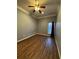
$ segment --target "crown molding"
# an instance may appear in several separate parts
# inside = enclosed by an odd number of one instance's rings
[[[41,17],[38,17],[38,19],[45,18],[56,16],[56,14],[54,14],[50,15]]]
[[[35,17],[37,16],[32,15],[33,17],[38,19],[51,17],[56,16],[56,14],[52,14],[52,15],[43,16],[39,17]],[[26,14],[30,14],[30,13],[21,7],[19,6],[17,6],[17,10],[18,9]]]
[[[23,7],[17,6],[17,10],[18,9],[26,14],[29,14],[29,12],[22,8]]]

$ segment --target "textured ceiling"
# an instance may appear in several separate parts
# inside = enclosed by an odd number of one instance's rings
[[[34,8],[27,7],[30,5],[34,5],[35,4],[35,0],[17,0],[17,2],[18,6],[19,6],[28,11],[29,13],[30,11],[31,16],[33,16],[37,18],[46,16],[55,15],[57,14],[57,10],[59,3],[60,5],[60,0],[39,0],[39,4],[41,5],[45,5],[47,7],[44,9],[40,9],[45,13],[43,14],[37,13],[33,13]]]

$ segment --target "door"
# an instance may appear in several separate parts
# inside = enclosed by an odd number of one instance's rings
[[[52,22],[52,26],[51,33],[51,37],[55,38],[54,37],[54,22]]]

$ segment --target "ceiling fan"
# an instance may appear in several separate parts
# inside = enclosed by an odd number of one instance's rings
[[[44,14],[45,13],[40,10],[41,8],[45,9],[47,7],[45,6],[41,6],[39,5],[39,1],[37,0],[35,0],[35,5],[33,6],[27,6],[30,7],[34,7],[35,9],[34,8],[33,13],[37,11],[40,13]]]

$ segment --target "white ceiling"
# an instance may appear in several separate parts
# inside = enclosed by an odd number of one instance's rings
[[[37,18],[46,16],[55,15],[57,14],[57,9],[60,3],[60,0],[39,0],[39,4],[41,5],[45,5],[47,7],[44,9],[40,9],[45,12],[44,13],[44,14],[37,13],[33,13],[34,8],[27,7],[30,5],[34,5],[35,4],[35,0],[17,0],[17,2],[18,6],[19,6],[28,11],[29,13],[30,11],[31,16],[33,16]]]

